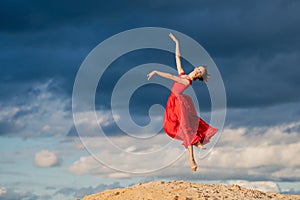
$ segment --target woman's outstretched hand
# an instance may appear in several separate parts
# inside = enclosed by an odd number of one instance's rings
[[[147,75],[148,78],[146,79],[150,80],[150,79],[156,72],[157,71],[153,71],[148,74]]]
[[[171,33],[170,32],[169,37],[176,43],[178,43],[178,41],[175,36]]]

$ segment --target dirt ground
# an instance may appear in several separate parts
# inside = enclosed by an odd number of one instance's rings
[[[256,200],[258,199],[263,200],[267,199],[300,200],[300,195],[287,195],[276,193],[266,193],[256,190],[252,190],[243,188],[237,185],[225,186],[227,185],[204,184],[182,181],[160,182],[151,182],[143,184],[139,184],[129,187],[103,191],[103,192],[87,196],[82,199],[85,200],[157,200],[221,200],[225,199],[232,200]]]

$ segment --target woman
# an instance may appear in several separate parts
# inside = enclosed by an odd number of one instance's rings
[[[147,75],[148,81],[152,76],[156,74],[162,77],[170,79],[174,81],[171,91],[170,95],[167,102],[165,111],[163,124],[164,130],[170,137],[183,141],[183,145],[188,149],[189,153],[189,158],[190,164],[192,171],[197,171],[197,165],[194,159],[193,146],[195,146],[202,149],[206,149],[204,145],[208,143],[211,137],[217,133],[218,129],[212,127],[202,120],[197,114],[191,97],[182,92],[193,83],[191,82],[198,79],[207,82],[209,75],[207,72],[207,66],[200,66],[196,67],[193,71],[186,75],[181,64],[180,57],[179,42],[171,32],[169,35],[171,39],[175,42],[176,46],[176,61],[178,76],[176,76],[166,73],[154,70]]]

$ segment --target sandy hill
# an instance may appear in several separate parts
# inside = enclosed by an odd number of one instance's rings
[[[219,200],[223,199],[234,200],[255,200],[259,199],[262,200],[269,199],[300,200],[300,195],[285,195],[277,193],[266,193],[256,190],[252,190],[243,188],[237,185],[226,186],[226,185],[205,184],[195,183],[183,181],[173,181],[171,182],[151,182],[143,184],[139,184],[129,187],[110,190],[105,191],[100,193],[87,196],[82,199],[85,200],[157,200]]]

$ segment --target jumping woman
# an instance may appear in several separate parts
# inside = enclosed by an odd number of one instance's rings
[[[180,57],[179,42],[171,32],[169,35],[171,39],[175,42],[176,46],[176,56],[175,54],[178,76],[171,75],[171,74],[158,71],[154,70],[147,75],[148,81],[152,76],[156,74],[162,77],[173,80],[174,82],[171,89],[171,93],[168,99],[165,110],[163,123],[164,131],[171,137],[183,141],[183,145],[188,149],[189,153],[189,158],[190,164],[192,171],[197,171],[197,165],[194,159],[193,146],[195,146],[201,149],[206,149],[204,145],[208,143],[211,137],[217,133],[218,129],[215,128],[209,125],[198,116],[195,109],[194,104],[190,96],[183,94],[184,90],[192,84],[192,81],[199,80],[207,82],[210,75],[208,74],[206,66],[200,66],[196,67],[193,71],[188,74],[185,73],[182,67]]]

